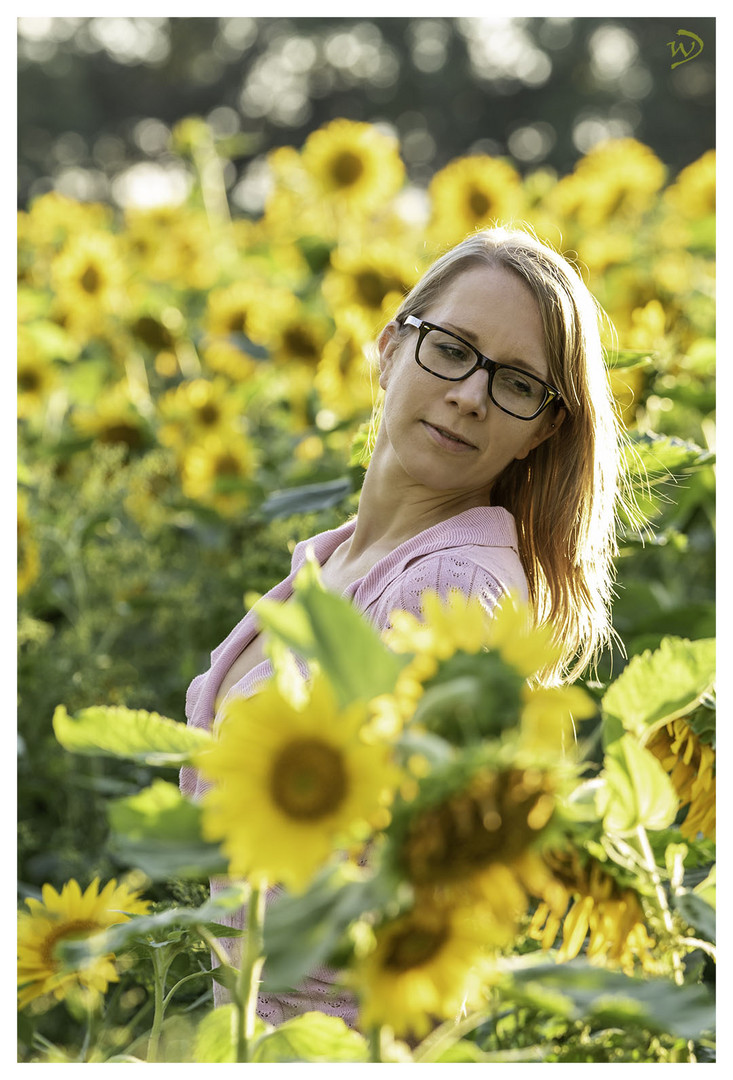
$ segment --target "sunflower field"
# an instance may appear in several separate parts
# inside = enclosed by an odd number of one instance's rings
[[[18,317],[19,1060],[26,1062],[711,1062],[715,1060],[715,640],[714,589],[715,155],[711,151],[673,177],[651,149],[629,137],[598,144],[566,176],[540,169],[522,176],[510,161],[478,155],[453,160],[422,190],[408,184],[398,142],[375,125],[338,119],[268,156],[269,194],[261,217],[233,217],[222,172],[232,146],[194,116],[173,131],[173,149],[189,168],[190,192],[182,206],[123,210],[45,193],[18,215]],[[289,604],[261,603],[275,674],[262,693],[228,708],[217,739],[183,725],[185,689],[250,605],[288,574],[294,545],[354,514],[369,452],[377,334],[430,262],[472,230],[520,222],[575,261],[616,328],[606,343],[610,377],[630,439],[629,464],[645,526],[621,519],[614,625],[623,643],[596,673],[570,687],[540,688],[531,677],[553,658],[551,643],[510,596],[490,622],[465,599],[426,596],[424,624],[401,612],[384,640],[306,565]],[[342,1009],[311,1010],[274,1026],[255,1015],[256,994],[282,995],[327,968]],[[177,771],[194,765],[214,786],[199,803],[179,793]],[[291,653],[308,658],[314,677],[304,684]],[[241,938],[231,916],[244,906],[249,930]],[[214,982],[229,999],[214,1009]],[[209,894],[208,878],[231,875]]]

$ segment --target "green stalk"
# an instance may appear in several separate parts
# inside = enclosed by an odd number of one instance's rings
[[[382,1030],[380,1025],[376,1025],[370,1029],[368,1035],[369,1057],[369,1062],[381,1063],[382,1059],[381,1052],[381,1038]]]
[[[681,986],[684,981],[684,973],[680,953],[676,943],[673,919],[661,879],[646,831],[642,824],[636,827],[636,835],[644,860],[646,869],[649,873],[653,884],[658,905],[664,926],[668,934],[672,949],[672,959],[675,983]]]
[[[152,956],[154,983],[154,1017],[148,1041],[147,1054],[147,1061],[152,1064],[158,1061],[159,1044],[165,1012],[166,1001],[165,996],[165,983],[170,961],[164,961],[159,950],[153,948]]]
[[[261,971],[264,963],[263,946],[263,930],[265,909],[266,889],[262,887],[252,887],[249,900],[245,948],[235,996],[235,1007],[237,1012],[236,1057],[237,1062],[249,1062],[251,1054],[256,1016],[256,1007]]]

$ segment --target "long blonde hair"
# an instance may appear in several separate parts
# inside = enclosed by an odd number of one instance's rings
[[[615,639],[610,612],[615,572],[617,506],[621,502],[630,505],[622,447],[625,438],[609,384],[600,333],[602,320],[609,321],[575,269],[563,256],[524,229],[498,227],[474,233],[434,262],[404,300],[394,318],[401,326],[408,315],[422,315],[437,298],[446,285],[473,265],[502,266],[523,279],[536,297],[543,322],[549,370],[548,380],[560,390],[566,415],[556,434],[540,443],[525,459],[513,461],[494,483],[491,495],[492,504],[505,507],[516,518],[520,553],[536,621],[551,624],[563,657],[543,680],[573,679],[597,660],[602,649]]]

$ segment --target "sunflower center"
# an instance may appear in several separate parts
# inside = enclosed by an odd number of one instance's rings
[[[299,327],[292,327],[285,331],[283,338],[287,351],[291,354],[307,360],[314,360],[318,358],[318,350],[315,342],[312,337],[303,329]]]
[[[214,403],[206,403],[197,410],[197,412],[200,423],[206,426],[215,426],[220,418],[220,410]]]
[[[405,927],[392,936],[385,954],[384,967],[396,971],[406,971],[426,963],[436,955],[444,944],[448,936],[448,927],[444,925],[433,927],[414,924]]]
[[[344,150],[333,159],[331,166],[331,173],[334,180],[340,187],[349,187],[356,183],[364,173],[364,162],[354,151]]]
[[[21,392],[32,393],[39,389],[41,385],[41,379],[38,371],[28,370],[18,374],[18,387]]]
[[[336,809],[342,801],[346,792],[347,782],[342,755],[332,747],[317,739],[299,739],[291,742],[280,752],[273,765],[270,781],[271,794],[276,804],[288,817],[309,821],[324,817]]]
[[[101,925],[95,921],[87,920],[75,920],[65,923],[49,933],[42,943],[41,953],[44,964],[53,970],[59,962],[54,954],[55,945],[61,940],[74,940],[83,938],[91,932],[101,929]]]
[[[491,206],[491,201],[484,191],[474,187],[470,189],[467,200],[471,213],[477,218],[482,218],[487,214]]]
[[[232,313],[228,321],[228,330],[232,333],[246,334],[247,315],[245,311],[240,310]]]
[[[88,264],[80,279],[80,284],[84,291],[92,295],[98,291],[101,281],[101,277],[97,269],[93,264]]]
[[[216,459],[215,468],[215,474],[220,477],[233,476],[238,476],[241,472],[241,466],[237,458],[229,454],[223,454]]]
[[[437,806],[428,808],[412,820],[403,848],[403,855],[408,874],[412,881],[420,884],[460,880],[493,861],[511,860],[521,855],[535,835],[533,811],[545,823],[553,807],[552,799],[544,795],[541,779],[513,770],[508,773],[475,777],[471,790],[455,794]]]

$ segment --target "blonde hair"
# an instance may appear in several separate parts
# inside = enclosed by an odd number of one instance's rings
[[[491,502],[512,512],[517,525],[520,555],[527,578],[530,598],[537,622],[550,624],[563,655],[557,665],[544,673],[543,682],[576,678],[587,666],[597,663],[601,650],[617,638],[611,623],[616,543],[616,512],[620,501],[631,507],[633,500],[627,488],[622,447],[625,438],[608,381],[600,332],[601,322],[611,323],[568,260],[527,230],[498,227],[474,233],[434,262],[401,304],[394,319],[401,326],[408,315],[421,315],[433,304],[447,284],[473,265],[504,267],[524,280],[536,298],[542,318],[549,369],[548,381],[560,390],[566,416],[556,432],[538,445],[525,459],[513,461],[493,483]]]

